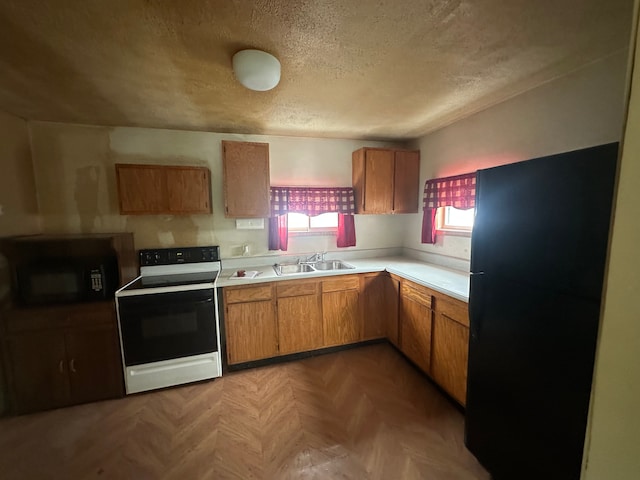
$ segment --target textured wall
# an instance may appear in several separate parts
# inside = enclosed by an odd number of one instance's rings
[[[585,452],[585,469],[582,476],[583,480],[637,480],[640,470],[640,363],[637,356],[640,351],[640,304],[637,299],[640,294],[640,258],[637,253],[640,242],[640,190],[637,183],[640,178],[640,138],[638,134],[640,127],[640,41],[636,45],[635,61],[629,106],[611,240],[604,306],[596,361],[590,418],[590,425]]]
[[[474,171],[479,169],[620,140],[624,115],[623,108],[627,53],[622,52],[507,101],[419,139],[414,145],[421,150],[421,186],[429,178],[447,176]],[[466,259],[470,259],[470,238],[456,236],[439,236],[436,245],[424,245],[420,243],[421,215],[412,215],[408,222],[404,246],[432,253]]]
[[[0,237],[23,234],[37,233],[40,228],[34,179],[27,126],[24,120],[0,111],[0,165],[1,169],[0,180]],[[9,294],[9,274],[5,258],[0,254],[0,302]],[[5,411],[5,390],[4,385],[2,360],[0,357],[0,415]]]
[[[234,219],[225,219],[223,212],[221,139],[266,142],[270,144],[271,183],[291,185],[351,186],[351,152],[364,145],[361,141],[210,133],[152,129],[92,127],[41,122],[30,122],[37,187],[40,198],[43,227],[46,232],[80,232],[133,231],[137,248],[214,244],[221,245],[223,257],[238,256],[242,244],[249,243],[252,255],[267,254],[267,230],[236,230]],[[212,174],[213,215],[167,216],[120,216],[118,210],[114,163],[150,163],[207,166]],[[396,216],[356,216],[357,249],[401,246],[404,218]],[[292,253],[303,253],[321,250],[335,250],[335,236],[294,237],[288,250]],[[369,141],[367,145],[385,145]]]
[[[27,234],[37,232],[39,228],[37,203],[27,124],[24,120],[0,111],[0,166],[2,170],[0,177],[0,237],[21,234]]]

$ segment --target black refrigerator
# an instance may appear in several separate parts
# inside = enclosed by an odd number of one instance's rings
[[[476,191],[476,215],[472,238],[470,298],[470,334],[465,429],[465,444],[496,480],[579,480],[589,405],[619,144],[613,143],[478,171]]]

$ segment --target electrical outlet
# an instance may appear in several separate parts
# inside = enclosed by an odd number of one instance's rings
[[[236,219],[236,229],[264,229],[264,218],[258,218],[256,219]]]

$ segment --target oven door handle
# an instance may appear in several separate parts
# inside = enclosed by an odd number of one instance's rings
[[[163,302],[159,304],[152,301],[148,303],[140,301],[140,297],[125,297],[128,298],[135,298],[135,302],[123,301],[121,299],[119,307],[121,313],[139,314],[142,312],[165,312],[169,310],[178,310],[180,305],[188,305],[196,308],[201,305],[208,304],[214,304],[214,297],[212,296],[204,299],[175,301],[168,303]]]

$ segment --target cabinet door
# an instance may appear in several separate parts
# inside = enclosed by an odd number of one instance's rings
[[[394,166],[394,152],[391,150],[381,150],[373,149],[371,150],[366,150],[365,157],[364,207],[364,213],[375,213],[379,214],[388,213],[392,213],[393,207],[393,188]]]
[[[385,279],[384,286],[385,284],[385,310],[386,314],[385,319],[385,332],[387,337],[392,344],[399,346],[399,306],[400,284],[399,280],[390,276]]]
[[[325,346],[341,345],[355,342],[360,339],[359,303],[359,294],[358,290],[348,290],[344,291],[333,291],[322,294],[323,325],[324,341]]]
[[[385,337],[386,333],[386,324],[388,312],[385,294],[387,277],[383,274],[376,273],[371,275],[363,275],[361,290],[363,293],[362,297],[363,309],[363,340]]]
[[[87,329],[73,329],[65,332],[65,339],[69,376],[71,388],[71,399],[73,403],[80,403],[118,397],[123,395],[123,373],[116,329],[111,324]]]
[[[469,331],[467,327],[441,313],[436,312],[434,320],[433,331],[432,376],[438,384],[463,406],[465,403],[466,395]]]
[[[166,177],[162,167],[151,165],[138,165],[116,164],[116,171],[120,210],[120,214],[155,214],[168,211]]]
[[[277,298],[279,353],[286,354],[317,349],[323,347],[323,333],[321,303],[319,294]]]
[[[168,200],[169,211],[172,213],[211,213],[210,192],[210,174],[208,169],[203,167],[166,167]]]
[[[426,373],[430,373],[431,345],[432,310],[424,305],[408,297],[403,295],[401,302],[400,327],[400,345],[403,352]]]
[[[419,151],[395,151],[395,166],[393,204],[393,209],[394,213],[418,213],[419,191],[420,187],[419,183],[420,157]]]
[[[276,319],[273,302],[269,300],[252,302],[229,304],[226,309],[225,323],[228,363],[233,364],[276,356],[278,352],[278,344]]]
[[[24,413],[58,407],[70,404],[70,389],[63,334],[51,331],[43,331],[12,336],[7,339],[7,345],[13,386],[12,390],[15,404],[15,410],[19,413]]]
[[[223,170],[224,182],[225,216],[233,218],[262,218],[270,216],[270,189],[269,162],[269,145],[265,143],[235,142],[223,141]]]

